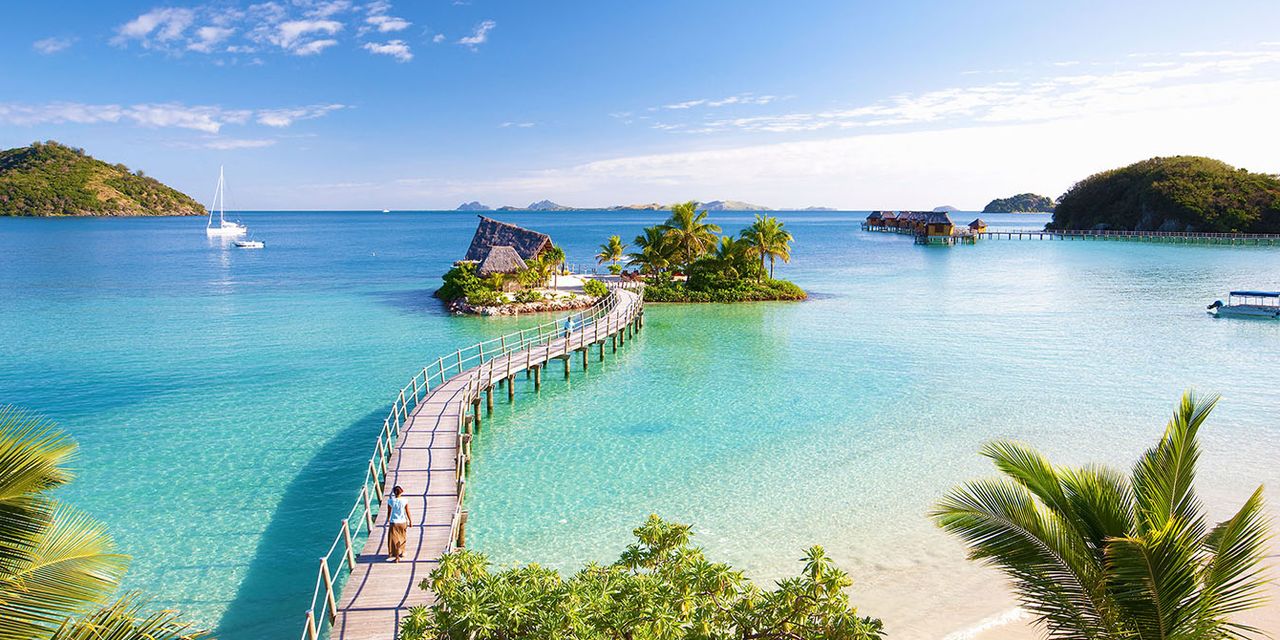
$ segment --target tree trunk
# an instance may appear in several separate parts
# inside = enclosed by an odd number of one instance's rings
[[[769,277],[772,281],[774,272],[774,257],[770,255],[769,262]]]

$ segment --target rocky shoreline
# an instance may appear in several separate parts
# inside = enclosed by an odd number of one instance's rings
[[[599,299],[586,296],[575,296],[555,299],[523,303],[511,303],[493,306],[478,306],[469,304],[463,299],[455,300],[448,303],[448,307],[451,312],[458,315],[505,316],[512,316],[533,313],[550,313],[579,310],[589,308],[596,303]]]

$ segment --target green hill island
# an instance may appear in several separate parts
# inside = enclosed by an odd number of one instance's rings
[[[1250,172],[1211,158],[1192,156],[1155,157],[1124,167],[1095,174],[1079,182],[1061,197],[1050,226],[1057,229],[1149,230],[1224,233],[1280,233],[1280,179],[1273,175]]]
[[[206,209],[191,197],[122,164],[110,164],[94,158],[80,149],[49,141],[28,146],[0,151],[0,216],[138,216],[205,215]]]
[[[1054,203],[1052,199],[1046,196],[1030,193],[1024,193],[1005,198],[994,199],[985,206],[982,213],[1037,213],[1054,211]]]

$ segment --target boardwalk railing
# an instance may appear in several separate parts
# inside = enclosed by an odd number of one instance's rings
[[[550,321],[465,347],[440,357],[417,372],[394,399],[380,431],[357,497],[326,552],[319,560],[318,575],[310,604],[305,613],[304,640],[317,640],[328,625],[334,622],[343,578],[355,568],[358,548],[353,542],[363,531],[367,535],[374,531],[378,512],[384,500],[383,489],[389,462],[402,428],[420,401],[446,381],[469,372],[466,401],[478,403],[481,392],[498,376],[511,377],[511,367],[522,352],[529,363],[538,349],[546,349],[539,360],[554,359],[563,347],[563,357],[586,347],[589,333],[595,339],[603,332],[606,336],[637,317],[643,305],[643,285],[639,283],[609,283],[610,292],[590,308]],[[449,551],[453,551],[465,523],[464,500],[467,462],[470,457],[470,436],[459,438],[457,449],[457,503],[451,517]],[[458,433],[464,433],[466,418],[458,414]],[[617,289],[638,292],[640,296],[618,296]],[[567,337],[561,346],[551,353],[551,343]],[[506,368],[505,373],[493,363],[500,359]],[[572,346],[576,336],[582,344]],[[619,315],[619,304],[627,304]]]
[[[1015,228],[974,231],[964,227],[957,227],[951,236],[928,236],[921,242],[921,231],[913,227],[901,227],[863,222],[863,230],[913,235],[917,236],[917,244],[928,244],[936,242],[953,244],[961,240],[968,242],[975,238],[1005,239],[1070,240],[1078,239],[1089,240],[1118,240],[1200,244],[1240,244],[1273,245],[1280,244],[1280,234],[1227,233],[1211,232],[1107,230],[1068,230]]]

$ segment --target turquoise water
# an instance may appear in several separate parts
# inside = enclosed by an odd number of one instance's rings
[[[1212,319],[1203,306],[1233,288],[1280,288],[1280,249],[1085,242],[993,241],[955,248],[917,247],[903,236],[862,233],[855,213],[781,214],[796,238],[794,261],[779,270],[814,294],[805,304],[651,306],[641,338],[569,383],[550,377],[537,402],[522,382],[514,409],[499,401],[496,420],[479,441],[469,496],[471,543],[502,562],[537,561],[563,568],[616,556],[632,527],[650,512],[693,523],[714,557],[743,565],[762,580],[796,572],[802,547],[822,543],[856,579],[855,596],[865,613],[884,617],[895,637],[940,637],[1012,606],[999,578],[964,562],[959,547],[933,530],[923,514],[945,488],[988,469],[974,453],[985,439],[1008,436],[1032,441],[1065,462],[1096,460],[1123,464],[1156,438],[1179,392],[1189,386],[1225,395],[1206,434],[1203,489],[1219,514],[1260,482],[1277,483],[1280,323]],[[64,497],[109,523],[123,550],[135,557],[128,586],[145,589],[233,639],[294,636],[314,583],[315,565],[351,501],[390,396],[420,364],[458,346],[518,325],[515,320],[450,317],[430,295],[444,269],[467,246],[476,218],[462,213],[246,213],[242,217],[267,249],[234,250],[203,237],[201,219],[0,220],[0,400],[44,412],[81,442],[77,480]],[[527,213],[502,217],[551,233],[573,260],[588,260],[609,233],[631,236],[661,213]],[[1004,215],[991,223],[1036,228],[1044,217]],[[717,222],[737,230],[750,215],[716,214]]]

